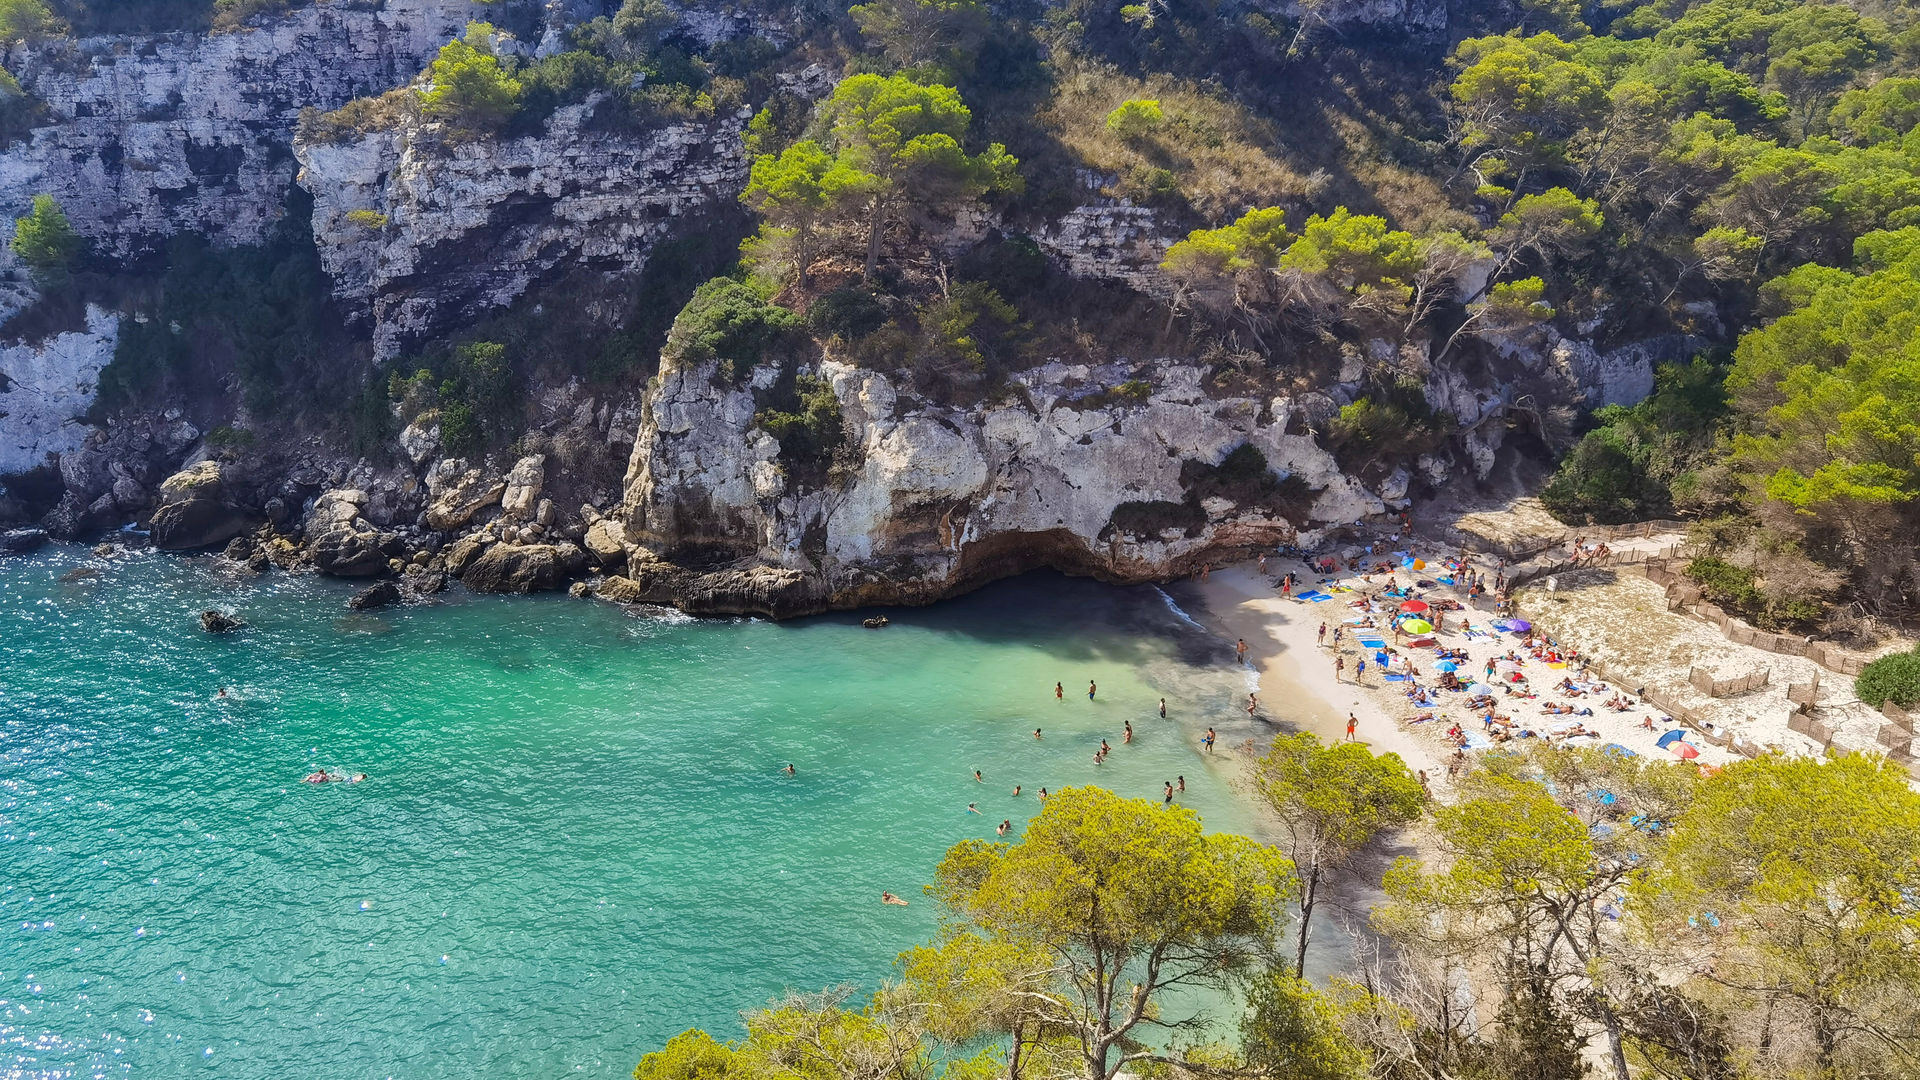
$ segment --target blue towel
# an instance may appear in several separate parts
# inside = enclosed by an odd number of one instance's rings
[[[1408,681],[1412,676],[1400,674],[1386,674],[1383,678],[1387,681]]]
[[[1367,648],[1381,649],[1385,647],[1385,643],[1384,639],[1363,637],[1359,639],[1359,644]]]

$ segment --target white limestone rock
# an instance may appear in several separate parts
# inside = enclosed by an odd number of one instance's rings
[[[86,310],[86,329],[60,333],[39,342],[26,342],[0,347],[0,476],[21,473],[48,464],[50,460],[80,448],[93,428],[83,419],[95,400],[99,374],[111,361],[118,341],[119,317],[91,303]]]

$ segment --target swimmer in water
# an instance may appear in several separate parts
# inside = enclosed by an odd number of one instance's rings
[[[1012,791],[1012,797],[1018,797],[1022,791],[1022,785],[1016,785]]]
[[[1216,739],[1216,734],[1213,728],[1209,726],[1202,741],[1205,752],[1211,753],[1213,747]]]
[[[1048,796],[1047,790],[1044,787],[1039,790],[1038,797],[1043,802],[1047,800]]]
[[[216,699],[227,699],[229,696],[229,689],[225,687],[221,687],[216,694]]]
[[[1160,718],[1165,719],[1167,714],[1166,703],[1165,699],[1161,698],[1159,701],[1159,714]]]
[[[980,812],[977,808],[976,804],[970,802],[967,807],[967,812],[972,813],[979,814]]]
[[[981,771],[976,769],[973,773],[973,778],[979,783],[984,783]]]
[[[326,771],[317,771],[307,775],[304,779],[304,782],[312,784],[323,784],[329,782],[332,778]]]
[[[1010,829],[1010,819],[1005,820],[996,827],[997,835],[1005,836]]]
[[[1177,792],[1184,793],[1185,787],[1184,776],[1182,775],[1177,777]]]
[[[365,781],[367,778],[367,774],[363,773],[354,773],[349,777],[349,782],[356,783]]]
[[[785,774],[791,776],[795,775],[795,769],[793,763],[787,763],[782,772]]]
[[[1057,700],[1063,700],[1064,696],[1063,684],[1057,681],[1055,689]]]
[[[882,896],[882,900],[883,904],[902,906],[907,906],[909,902],[888,891],[883,891]]]
[[[1042,739],[1042,728],[1035,728],[1033,736],[1037,741]]]
[[[1124,723],[1123,744],[1130,744],[1133,738],[1133,731],[1130,721]]]

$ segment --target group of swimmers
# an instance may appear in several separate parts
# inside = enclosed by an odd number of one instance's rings
[[[343,782],[352,783],[362,782],[367,779],[367,774],[359,772],[349,774],[332,772],[325,770],[318,770],[305,776],[303,782],[311,784],[319,784]]]

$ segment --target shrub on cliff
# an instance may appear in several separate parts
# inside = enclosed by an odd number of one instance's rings
[[[1159,101],[1154,99],[1129,99],[1109,113],[1105,122],[1107,129],[1124,140],[1132,142],[1142,139],[1160,129],[1165,124],[1165,115]]]
[[[1908,707],[1920,702],[1920,650],[1884,656],[1868,664],[1856,679],[1855,690],[1861,701],[1876,708],[1889,700],[1902,707]]]
[[[524,87],[503,65],[493,50],[494,26],[483,22],[468,23],[464,36],[444,45],[428,70],[429,85],[419,92],[422,114],[445,121],[451,129],[464,134],[481,134],[499,130],[517,113]]]
[[[0,42],[17,42],[58,33],[64,28],[43,0],[0,0]]]
[[[756,413],[754,422],[780,443],[780,456],[791,477],[805,486],[817,486],[825,480],[837,454],[847,442],[841,407],[830,382],[821,377],[801,375],[794,380],[792,392],[780,396],[783,400]]]
[[[719,361],[721,377],[731,382],[745,376],[747,372],[795,344],[800,321],[792,312],[774,305],[741,282],[725,277],[713,279],[700,286],[675,320],[668,334],[663,356],[688,365]]]
[[[72,265],[83,249],[84,243],[53,196],[42,194],[35,197],[30,213],[16,220],[15,231],[11,244],[12,251],[28,266],[36,281],[43,287],[53,287],[65,282]]]

